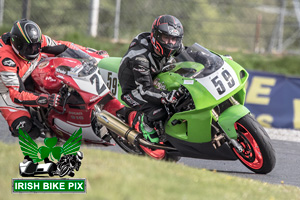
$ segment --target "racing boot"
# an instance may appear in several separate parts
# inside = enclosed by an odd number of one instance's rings
[[[143,133],[143,137],[147,140],[153,143],[159,143],[159,138],[157,133],[155,129],[151,127],[146,123],[145,122],[144,115],[142,115],[141,118],[139,127],[140,131],[141,132]]]

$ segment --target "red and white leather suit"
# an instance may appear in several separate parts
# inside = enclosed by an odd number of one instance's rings
[[[2,115],[7,122],[13,135],[17,136],[16,131],[20,128],[24,128],[25,124],[31,118],[29,112],[23,106],[35,107],[39,106],[37,102],[39,95],[25,90],[24,83],[25,81],[36,67],[41,58],[41,53],[35,60],[29,61],[23,59],[16,54],[12,48],[10,41],[10,33],[6,33],[1,36],[0,41],[0,110]],[[41,46],[43,52],[43,47],[49,47],[63,44],[70,48],[73,44],[71,42],[61,41],[56,41],[45,35],[42,35],[42,42]],[[88,48],[83,47],[79,45],[74,45],[90,54],[97,55],[94,53],[88,51]],[[31,129],[32,123],[29,128],[26,129]],[[49,53],[47,56],[51,56]]]

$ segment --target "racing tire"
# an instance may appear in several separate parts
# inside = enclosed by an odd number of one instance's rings
[[[235,128],[238,136],[237,141],[243,148],[243,152],[238,152],[233,146],[232,149],[233,151],[238,158],[247,168],[256,173],[261,174],[266,174],[272,171],[275,165],[276,161],[275,152],[272,146],[270,138],[264,128],[258,123],[254,117],[248,114],[242,118],[235,123]]]

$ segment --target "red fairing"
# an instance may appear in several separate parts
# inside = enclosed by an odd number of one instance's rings
[[[81,90],[72,77],[55,71],[58,66],[67,66],[73,68],[77,66],[83,64],[79,60],[71,58],[67,58],[49,57],[40,62],[37,67],[32,73],[31,75],[35,83],[35,88],[40,92],[44,93],[46,92],[51,94],[54,93],[58,93],[60,88],[63,86],[62,82],[72,87],[77,91],[81,93],[81,96],[85,103],[89,104],[93,102],[98,101],[106,95],[106,94],[101,97]]]
[[[36,84],[36,89],[42,92],[49,91],[47,92],[53,93],[57,93],[62,86],[62,84],[60,80],[55,76],[55,68],[58,66],[63,65],[71,67],[74,67],[81,64],[82,63],[78,60],[70,58],[66,59],[67,58],[55,58],[51,57],[53,58],[47,58],[38,64],[37,68],[33,71],[31,75],[34,80]]]
[[[89,69],[87,65],[83,65],[82,61],[66,56],[72,56],[73,50],[67,49],[71,51],[66,53],[65,57],[47,57],[40,61],[31,75],[34,81],[36,91],[43,93],[56,93],[62,95],[65,101],[66,95],[66,91],[70,92],[69,100],[64,105],[60,105],[50,110],[47,114],[47,123],[56,136],[66,141],[74,131],[82,127],[83,135],[82,139],[86,143],[104,145],[104,146],[115,145],[103,139],[99,136],[99,127],[95,121],[94,117],[95,105],[99,103],[110,91],[109,90],[103,81],[101,76],[97,72],[99,71],[92,71],[91,74],[81,79],[78,73],[83,71],[76,73],[76,70]],[[124,106],[116,99],[104,106],[115,115],[117,110],[122,108]],[[67,86],[60,91],[64,84]],[[75,67],[75,71],[71,69]],[[79,51],[75,53],[81,53]],[[91,77],[97,77],[92,79]]]
[[[128,123],[130,127],[132,127],[132,123],[133,123],[135,116],[136,118],[137,111],[133,111],[129,113],[128,118]],[[135,129],[135,130],[139,131],[139,122],[137,122],[134,127]]]
[[[119,102],[121,101],[116,100],[118,99],[113,99],[111,100],[107,103],[104,105],[103,110],[105,110],[112,114],[116,116],[116,111],[117,111],[123,108],[125,106]]]

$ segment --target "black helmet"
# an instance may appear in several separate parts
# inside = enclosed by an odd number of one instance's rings
[[[35,59],[39,55],[41,48],[41,42],[42,34],[40,29],[38,25],[34,22],[30,20],[25,19],[21,19],[23,20],[16,21],[13,26],[11,30],[11,44],[13,49],[17,55],[26,60],[31,60]]]
[[[152,26],[151,35],[151,42],[154,47],[162,56],[167,57],[171,56],[172,55],[182,47],[182,41],[184,30],[183,32],[183,27],[181,23],[176,17],[169,15],[161,15],[155,19]]]
[[[79,150],[76,154],[76,158],[79,162],[80,161],[83,159],[83,153],[80,151]]]

